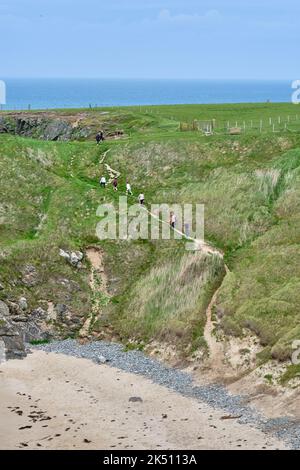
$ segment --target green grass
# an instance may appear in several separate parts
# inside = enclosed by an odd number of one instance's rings
[[[176,254],[173,250],[168,252],[137,282],[128,299],[122,305],[122,312],[117,320],[119,330],[127,337],[146,343],[154,338],[167,343],[176,343],[189,352],[195,348],[195,343],[201,339],[206,319],[205,313],[210,298],[208,294],[212,287],[220,283],[223,273],[223,265],[219,258],[204,257],[201,253],[186,254],[180,250]]]
[[[136,197],[141,190],[145,193],[147,203],[205,203],[205,223],[206,239],[225,251],[225,259],[231,271],[222,285],[216,311],[221,318],[224,332],[229,335],[241,335],[245,329],[257,334],[267,353],[258,360],[265,361],[272,357],[283,361],[291,356],[293,339],[300,339],[300,274],[299,270],[300,254],[300,121],[289,122],[295,132],[280,131],[274,134],[266,122],[280,118],[282,123],[298,113],[297,107],[290,104],[248,104],[244,105],[211,105],[111,108],[86,111],[84,124],[96,129],[102,127],[108,131],[124,130],[124,139],[108,141],[97,147],[92,141],[49,142],[6,135],[0,135],[1,154],[0,159],[1,192],[0,198],[0,280],[5,288],[0,294],[0,298],[14,300],[24,295],[32,308],[47,306],[48,301],[67,305],[73,317],[78,319],[77,331],[89,313],[95,300],[89,286],[89,266],[86,262],[82,270],[74,270],[59,257],[59,248],[84,250],[88,245],[100,245],[105,254],[104,261],[109,284],[110,301],[100,298],[103,314],[94,327],[98,332],[109,325],[126,345],[131,339],[142,345],[153,339],[173,343],[186,353],[205,347],[203,336],[206,308],[216,288],[221,284],[224,273],[222,265],[215,266],[215,260],[185,253],[183,243],[172,241],[100,242],[95,235],[97,206],[101,203],[117,202],[117,195],[109,187],[105,192],[98,187],[99,176],[107,173],[104,164],[99,164],[104,153],[108,150],[106,162],[121,172],[120,187],[124,187],[128,177]],[[179,122],[191,122],[195,119],[216,119],[219,134],[206,138],[198,132],[179,132]],[[220,131],[225,122],[246,121],[256,123],[262,119],[266,125],[262,134],[255,129],[238,136],[227,136]],[[22,277],[27,265],[36,266],[39,281],[34,287],[23,286]],[[76,334],[76,329],[70,332],[68,324],[56,325],[61,335]],[[75,110],[62,110],[55,115],[74,117]]]
[[[29,343],[34,346],[49,344],[50,342],[50,340],[34,340]]]
[[[300,365],[290,365],[287,369],[286,371],[281,377],[280,381],[282,385],[286,385],[287,384],[292,380],[300,377]]]

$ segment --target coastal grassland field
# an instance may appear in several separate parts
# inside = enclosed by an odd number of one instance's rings
[[[293,339],[300,339],[300,206],[300,121],[274,133],[271,126],[260,133],[257,129],[235,136],[220,133],[207,137],[198,132],[180,132],[180,122],[211,119],[221,122],[273,120],[288,121],[299,112],[297,106],[287,104],[174,106],[115,108],[87,111],[86,120],[108,129],[122,128],[125,138],[106,141],[97,147],[92,141],[51,142],[0,134],[0,281],[3,286],[0,298],[14,300],[22,296],[27,297],[31,310],[47,303],[66,304],[77,319],[75,326],[57,325],[61,335],[76,335],[92,307],[92,294],[89,282],[90,265],[86,259],[81,270],[73,269],[59,255],[59,249],[84,251],[90,245],[101,247],[104,253],[104,262],[110,297],[92,328],[95,334],[110,328],[125,344],[133,340],[142,346],[153,340],[175,344],[181,354],[187,355],[199,348],[205,350],[203,333],[206,320],[206,310],[216,289],[221,286],[214,312],[224,333],[229,336],[257,335],[265,351],[265,358],[290,359]],[[205,239],[223,251],[230,273],[226,275],[223,262],[208,255],[186,252],[183,241],[98,241],[95,231],[98,220],[96,213],[99,204],[117,201],[118,195],[109,187],[103,191],[98,184],[101,174],[109,177],[105,162],[121,173],[119,185],[123,189],[128,178],[134,191],[133,203],[141,190],[145,193],[147,203],[205,203]],[[38,272],[38,282],[32,286],[23,285],[22,278],[27,266],[34,266]],[[76,116],[77,110],[57,112]],[[100,164],[107,150],[106,160]]]

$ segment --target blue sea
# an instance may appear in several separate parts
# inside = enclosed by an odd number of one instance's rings
[[[69,108],[82,108],[99,106],[103,107],[118,106],[141,105],[183,104],[201,104],[232,103],[285,102],[291,101],[292,90],[291,85],[293,81],[258,81],[184,80],[108,79],[6,79],[6,104],[1,109],[13,110],[38,109]]]

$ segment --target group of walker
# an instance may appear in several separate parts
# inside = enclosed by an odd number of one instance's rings
[[[175,229],[177,218],[174,212],[170,212],[170,226],[174,229]],[[98,145],[100,142],[105,140],[103,131],[101,131],[97,134],[96,139]],[[126,195],[128,195],[133,196],[132,187],[131,189],[131,185],[127,180],[126,185]],[[145,205],[145,195],[141,192],[138,197],[139,204],[143,206]],[[107,180],[105,176],[102,176],[100,180],[100,186],[105,189],[107,185]],[[114,177],[112,181],[112,183],[114,191],[118,191],[118,178]]]
[[[132,187],[131,189],[131,185],[127,180],[126,185],[126,195],[128,195],[133,196]],[[118,184],[119,186],[118,178],[116,177],[114,177],[112,181],[112,184],[114,191],[118,191]],[[102,176],[100,180],[100,186],[105,189],[108,183],[107,184],[107,180],[105,176]],[[145,204],[145,197],[143,193],[139,193],[141,194],[138,197],[139,203],[144,206]]]

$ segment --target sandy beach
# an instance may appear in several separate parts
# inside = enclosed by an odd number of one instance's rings
[[[10,361],[0,366],[0,449],[7,449],[132,449],[172,449],[286,449],[285,444],[255,428],[237,423],[237,419],[225,419],[224,412],[216,410],[204,403],[184,397],[143,377],[129,373],[104,365],[97,365],[88,360],[36,351],[22,361]]]

